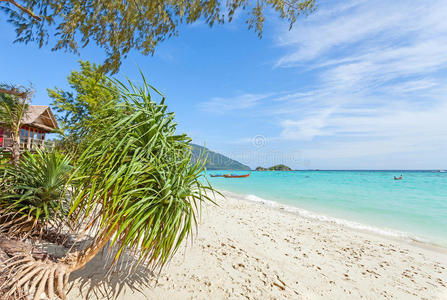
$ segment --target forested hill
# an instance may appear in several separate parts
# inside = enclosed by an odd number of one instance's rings
[[[212,151],[207,148],[194,144],[192,144],[192,151],[193,161],[196,161],[199,156],[204,153],[207,158],[207,166],[206,166],[208,170],[250,170],[250,167],[228,157],[218,153]]]
[[[289,167],[282,164],[279,164],[266,169],[266,168],[262,167],[258,167],[257,166],[256,171],[291,171],[293,170]]]

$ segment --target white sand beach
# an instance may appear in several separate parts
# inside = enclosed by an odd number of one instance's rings
[[[216,200],[219,206],[207,205],[203,208],[199,230],[192,242],[185,244],[158,276],[150,275],[144,268],[129,276],[119,273],[113,274],[107,284],[100,283],[105,273],[105,261],[100,257],[95,258],[86,268],[71,275],[74,285],[69,294],[69,299],[123,299],[127,300],[150,299],[447,299],[447,255],[445,249],[434,249],[417,244],[358,231],[336,224],[303,218],[297,215],[256,203],[242,201],[233,195],[223,198],[217,195]]]

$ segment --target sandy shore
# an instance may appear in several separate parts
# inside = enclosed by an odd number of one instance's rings
[[[447,299],[447,253],[443,250],[431,249],[402,241],[353,230],[339,225],[312,220],[259,204],[239,200],[232,195],[224,199],[220,196],[216,198],[220,206],[204,206],[200,227],[193,244],[189,243],[177,254],[159,276],[149,274],[143,268],[130,277],[120,273],[113,274],[108,282],[100,283],[105,274],[104,261],[101,257],[95,258],[87,267],[71,276],[74,284],[68,299],[124,299],[128,300],[149,299],[431,299]]]

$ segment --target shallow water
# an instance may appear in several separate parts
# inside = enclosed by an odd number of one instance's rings
[[[447,173],[441,173],[433,171],[403,171],[404,180],[394,181],[393,176],[400,176],[401,171],[295,171],[293,172],[252,172],[249,178],[207,178],[215,188],[241,194],[248,200],[264,202],[271,205],[281,204],[287,205],[288,209],[309,217],[338,222],[350,226],[377,232],[383,234],[406,237],[440,245],[447,246]],[[207,175],[228,173],[228,171],[208,171]],[[242,174],[247,172],[232,171],[233,174]]]

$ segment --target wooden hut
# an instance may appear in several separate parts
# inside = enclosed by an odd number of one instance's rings
[[[27,151],[25,150],[33,151],[37,148],[44,148],[51,145],[45,140],[47,134],[59,128],[56,120],[49,106],[35,105],[29,105],[22,121],[22,126],[20,132],[20,147],[21,151]],[[0,123],[0,147],[7,151],[10,151],[12,146],[12,139],[10,131],[6,128],[1,127]]]

